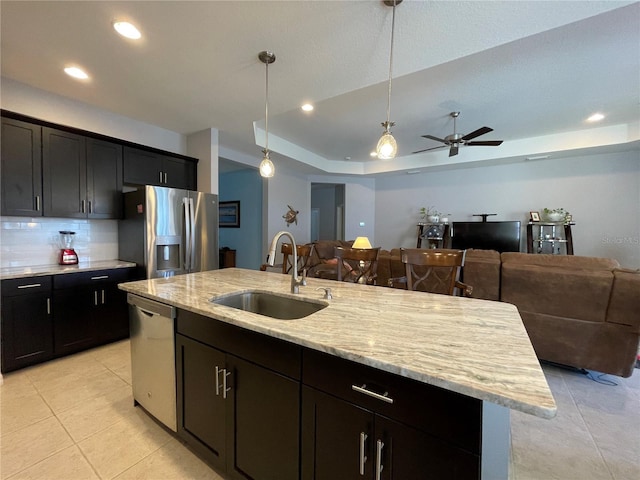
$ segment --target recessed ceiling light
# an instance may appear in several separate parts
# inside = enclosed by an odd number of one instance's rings
[[[307,103],[307,104],[302,105],[301,108],[303,111],[308,112],[313,111],[314,107],[312,104]]]
[[[140,31],[132,24],[128,22],[124,21],[117,21],[113,23],[114,29],[121,35],[127,38],[132,39],[140,39],[141,35]]]
[[[377,157],[377,153],[376,151],[372,151],[371,153],[370,151],[370,156],[373,157]]]
[[[68,66],[70,67],[65,67],[64,70],[66,74],[77,79],[85,80],[89,78],[88,74],[81,69],[77,67],[73,66]]]
[[[602,120],[606,117],[601,113],[596,113],[587,118],[588,123],[589,122],[597,122]]]

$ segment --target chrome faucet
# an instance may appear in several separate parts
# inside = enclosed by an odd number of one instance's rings
[[[295,240],[292,234],[286,231],[279,231],[274,237],[272,241],[267,259],[267,263],[270,267],[274,265],[277,244],[279,240],[283,235],[286,236],[291,240],[293,257],[292,265],[291,292],[293,294],[299,294],[299,285],[306,285],[304,272],[302,277],[298,277],[297,264],[297,249]]]

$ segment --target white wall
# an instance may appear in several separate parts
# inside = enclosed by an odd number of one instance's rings
[[[309,177],[310,183],[322,183],[345,184],[345,233],[344,238],[347,240],[352,240],[359,236],[367,236],[373,246],[381,246],[375,235],[376,207],[376,180],[372,178],[346,177],[323,176],[311,175]],[[360,226],[361,221],[365,226]]]
[[[46,92],[6,78],[2,76],[0,86],[0,105],[2,109],[11,111],[54,123],[77,128],[176,153],[186,155],[186,139],[184,135],[126,117],[108,112],[78,101]]]
[[[375,211],[376,243],[387,249],[395,247],[415,247],[419,207],[435,205],[442,213],[450,213],[450,221],[473,221],[472,213],[498,213],[489,220],[521,220],[524,226],[529,220],[529,211],[542,211],[544,207],[552,208],[563,207],[571,213],[576,224],[572,229],[575,255],[615,258],[626,268],[640,268],[640,157],[637,151],[525,162],[510,165],[470,168],[449,171],[382,177],[376,179]],[[524,230],[521,250],[526,251],[525,234]]]
[[[202,131],[191,134],[187,137],[187,155],[200,159],[197,166],[197,190],[203,192],[217,194],[219,193],[218,171],[218,129],[207,129]]]

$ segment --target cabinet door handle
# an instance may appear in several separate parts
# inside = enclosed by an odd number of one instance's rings
[[[92,201],[88,201],[88,213],[92,214]]]
[[[163,173],[161,170],[159,173],[159,181],[161,185],[163,182]]]
[[[41,196],[37,195],[35,196],[36,210],[36,211],[40,211],[40,197]]]
[[[164,183],[167,184],[168,182],[167,172],[164,172]]]
[[[393,398],[389,397],[387,391],[382,395],[367,389],[365,384],[361,385],[363,386],[352,385],[352,390],[359,392],[390,404],[394,403]]]
[[[41,285],[40,283],[37,283],[33,284],[20,285],[16,288],[20,289],[23,289],[40,287]]]
[[[382,452],[384,445],[384,444],[381,440],[377,440],[376,457],[376,480],[381,480],[381,475],[384,468],[383,464],[382,463]]]
[[[51,303],[50,298],[47,298],[47,315],[50,315],[51,313]]]
[[[219,396],[220,392],[220,388],[219,375],[222,370],[217,366],[215,366],[215,384],[216,396]]]
[[[102,305],[106,304],[105,303],[105,291],[103,288],[101,291],[101,295]]]
[[[367,460],[367,458],[365,454],[365,443],[368,437],[364,432],[360,432],[360,456],[359,463],[360,467],[359,472],[361,476],[365,476],[365,464]]]
[[[97,306],[98,304],[98,293],[96,289],[94,292],[94,305]]]
[[[227,392],[231,391],[231,390],[230,386],[228,389],[227,384],[227,377],[231,375],[231,372],[227,372],[227,370],[223,369],[224,374],[223,379],[223,399],[227,399]]]
[[[85,200],[82,200],[81,203],[81,213],[86,213],[85,210]]]

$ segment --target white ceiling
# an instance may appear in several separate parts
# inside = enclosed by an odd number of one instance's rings
[[[269,143],[275,161],[304,171],[372,175],[410,169],[441,168],[484,162],[509,161],[543,153],[560,157],[578,149],[638,149],[640,112],[640,1],[404,1],[396,10],[391,120],[397,122],[393,130],[399,145],[399,158],[384,162],[368,157],[382,131],[380,123],[385,120],[392,9],[377,1],[311,1],[17,2],[1,1],[1,76],[187,135],[211,127],[219,129],[221,149],[259,158],[264,136],[265,67],[256,56],[262,50],[274,51],[278,59],[269,68]],[[453,132],[450,111],[461,111],[457,130],[464,134],[485,125],[495,130],[477,140],[505,139],[501,147],[464,147],[450,160],[446,148],[415,155],[410,152],[439,145],[420,136],[427,133],[441,138]],[[129,19],[140,27],[144,38],[137,43],[117,36],[110,25],[114,19]],[[68,62],[83,66],[92,78],[85,84],[68,78],[61,70]],[[584,119],[598,110],[607,116],[599,125],[587,124]],[[306,101],[315,103],[314,113],[306,114],[298,108]]]

